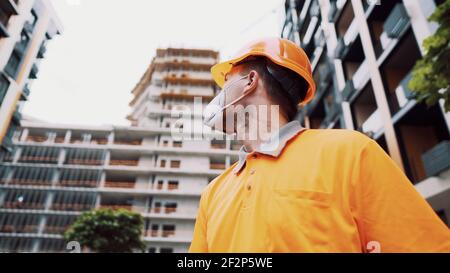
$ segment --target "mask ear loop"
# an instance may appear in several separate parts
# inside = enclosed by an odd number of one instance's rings
[[[248,94],[243,94],[239,97],[233,101],[223,107],[222,106],[221,112],[222,112],[228,108],[229,107],[241,100],[250,93],[246,93]],[[232,84],[239,82],[239,81],[244,79],[248,77],[249,77],[250,73],[249,75],[247,75],[234,82],[227,87],[227,89],[232,86]],[[224,93],[226,90],[225,88]]]

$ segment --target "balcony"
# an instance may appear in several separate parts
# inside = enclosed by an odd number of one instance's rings
[[[56,211],[85,211],[93,209],[93,207],[91,204],[71,203],[53,203],[50,209]]]
[[[39,203],[33,202],[35,203],[27,202],[12,201],[8,201],[4,202],[3,208],[8,209],[14,209],[33,210],[43,210],[45,206],[44,203]]]
[[[103,209],[120,210],[122,210],[133,211],[133,207],[132,205],[120,204],[116,204],[112,205],[101,205],[100,208]]]
[[[28,46],[28,40],[24,40],[26,41],[20,41],[15,44],[14,51],[21,56],[23,56],[25,53]]]
[[[426,152],[422,155],[422,159],[426,173],[427,177],[435,176],[442,172],[446,170],[450,167],[450,140],[445,140],[447,141],[443,141],[431,149]]]
[[[332,79],[332,68],[330,63],[326,60],[323,64],[320,64],[318,69],[319,75],[320,88],[326,88]]]
[[[12,122],[15,124],[19,126],[20,126],[20,122],[22,119],[22,114],[17,110],[13,113]]]
[[[398,38],[405,29],[407,26],[409,22],[409,17],[407,13],[403,4],[401,3],[397,3],[383,25],[383,28],[385,32],[389,38]]]
[[[34,26],[31,22],[27,21],[28,22],[25,22],[23,30],[29,34],[32,34],[34,30]]]
[[[400,107],[402,107],[406,105],[408,101],[414,98],[415,97],[414,93],[410,90],[408,86],[409,82],[412,78],[412,72],[411,72],[407,74],[407,75],[400,83],[396,90],[395,90],[398,102]]]
[[[340,59],[344,59],[347,54],[349,50],[349,46],[346,45],[343,38],[339,38],[338,43],[335,50],[335,58]]]
[[[328,18],[329,22],[332,23],[336,22],[336,21],[338,17],[338,11],[337,4],[337,0],[331,0],[330,3]]]
[[[212,140],[210,145],[211,149],[225,149],[226,147],[226,143],[225,141],[217,140]]]
[[[97,187],[98,183],[97,181],[81,180],[63,180],[59,182],[59,185],[63,187],[80,187],[93,188]]]
[[[361,91],[351,103],[350,107],[351,109],[354,125],[357,130],[364,133],[372,134],[378,132],[382,128],[383,124],[381,120],[380,114],[377,110],[377,106],[373,88],[370,81]]]
[[[45,226],[43,233],[46,234],[63,234],[68,228],[68,226]]]
[[[21,100],[25,101],[26,100],[27,100],[30,94],[30,90],[28,86],[29,85],[25,85],[22,91],[21,98]]]
[[[225,170],[226,168],[226,164],[224,163],[210,163],[210,169],[213,170]]]
[[[414,184],[418,183],[444,169],[448,166],[449,152],[448,142],[450,136],[445,118],[439,105],[429,107],[423,103],[416,104],[404,114],[393,119],[396,132],[406,174]]]
[[[28,163],[47,164],[57,164],[58,160],[59,159],[55,156],[41,156],[35,155],[37,156],[29,155],[24,155],[20,157],[19,162],[22,163]]]
[[[0,226],[0,232],[5,233],[37,233],[38,229],[38,225],[11,225],[7,224],[9,225],[4,225]]]
[[[114,140],[114,144],[117,145],[127,145],[138,146],[142,145],[142,139],[138,140]]]
[[[395,116],[398,111],[406,104],[408,96],[410,99],[412,95],[407,87],[407,83],[411,75],[410,74],[417,60],[421,59],[421,54],[412,29],[410,28],[402,37],[397,45],[384,60],[380,67],[380,71],[382,78],[391,113]],[[398,87],[400,86],[405,92],[404,97]],[[401,101],[397,100],[400,98]]]
[[[16,15],[18,14],[18,10],[16,1],[8,0],[3,0],[1,1],[0,2],[0,10],[1,14],[0,19],[0,38],[5,37],[9,37],[9,35],[7,31],[8,23],[11,16]]]
[[[345,101],[349,101],[350,97],[353,95],[356,90],[353,83],[353,80],[347,80],[346,84],[342,92],[342,96]]]
[[[68,159],[67,159],[65,164],[68,165],[92,165],[96,166],[103,165],[103,160],[99,159],[90,159],[74,158],[70,158]]]
[[[48,180],[22,179],[11,179],[9,183],[11,185],[30,186],[51,186],[52,184],[52,182]]]
[[[124,188],[131,189],[135,188],[135,182],[131,182],[127,181],[126,182],[110,181],[106,181],[105,183],[105,187],[108,188]]]
[[[45,43],[43,43],[39,49],[37,56],[37,58],[40,58],[41,59],[45,57],[45,52],[46,54],[47,50]]]
[[[29,77],[31,79],[37,79],[39,70],[38,66],[35,64],[33,64],[30,72]]]
[[[138,166],[139,162],[139,160],[111,160],[110,163],[111,166]]]
[[[327,128],[335,119],[340,112],[340,104],[339,104],[335,102],[331,102],[333,103],[329,103],[325,104],[325,109],[326,115],[324,120],[322,124],[321,125],[322,128]]]

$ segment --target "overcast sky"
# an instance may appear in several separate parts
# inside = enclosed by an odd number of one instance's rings
[[[209,48],[220,51],[222,59],[229,56],[247,42],[259,37],[279,36],[281,28],[283,8],[283,0],[157,0],[51,0],[64,26],[64,33],[50,42],[47,54],[40,67],[39,77],[33,84],[29,101],[25,103],[23,113],[44,121],[71,124],[100,125],[104,124],[129,125],[126,116],[130,111],[128,104],[131,99],[131,91],[150,63],[158,47],[182,47]]]

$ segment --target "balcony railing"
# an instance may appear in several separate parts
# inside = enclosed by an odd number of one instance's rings
[[[135,182],[118,182],[106,181],[105,183],[105,187],[108,188],[135,188]]]
[[[44,209],[45,205],[42,203],[30,203],[14,201],[14,202],[9,201],[5,201],[3,207],[6,209],[21,209],[36,210],[40,210]]]
[[[170,230],[162,230],[158,229],[159,230],[153,230],[149,229],[151,230],[146,230],[144,233],[146,237],[161,238],[183,238],[187,240],[192,238],[193,232],[193,230],[180,229]]]
[[[51,210],[60,211],[84,211],[89,210],[93,208],[93,205],[89,204],[71,203],[53,203],[51,207]]]
[[[428,177],[437,175],[441,172],[449,168],[450,166],[450,141],[443,141],[422,155],[422,159]]]
[[[29,78],[33,79],[37,79],[39,70],[38,66],[35,64],[33,64],[29,75]]]
[[[415,97],[414,93],[409,89],[408,84],[412,77],[412,73],[410,71],[404,78],[400,83],[395,92],[396,92],[397,99],[400,107],[402,107],[407,104],[407,102]]]
[[[38,230],[38,226],[36,225],[2,225],[4,226],[0,226],[0,232],[7,233],[36,233]]]
[[[46,234],[63,234],[68,228],[68,226],[46,226],[44,229],[43,233]]]
[[[340,59],[344,59],[347,54],[349,50],[349,46],[345,44],[345,42],[343,38],[339,38],[338,43],[335,50],[335,58]]]
[[[110,163],[111,166],[138,166],[139,162],[138,160],[111,160]]]
[[[26,140],[28,142],[33,142],[40,143],[44,142],[48,140],[48,137],[46,136],[35,136],[29,135]]]
[[[353,80],[349,79],[351,80],[347,80],[346,84],[342,92],[343,99],[347,102],[356,90],[353,83]]]
[[[103,160],[99,159],[68,159],[66,162],[67,165],[101,165],[103,164]]]
[[[214,149],[225,149],[226,147],[226,143],[211,143],[211,148]]]
[[[64,180],[60,182],[59,181],[59,185],[65,187],[88,187],[92,188],[97,187],[98,183],[97,181],[93,181],[79,180],[81,181],[75,180]]]
[[[55,164],[58,162],[58,158],[57,157],[45,156],[21,156],[19,161],[22,162],[42,163],[45,164]]]
[[[334,23],[336,21],[337,17],[337,10],[338,12],[337,5],[337,0],[332,0],[331,2],[330,0],[330,5],[328,17],[329,22]]]
[[[47,180],[42,180],[24,179],[11,179],[9,183],[11,185],[15,185],[34,186],[51,186],[52,182]]]
[[[101,205],[100,208],[102,209],[106,209],[117,210],[122,209],[130,211],[133,211],[133,206],[131,205]]]
[[[43,43],[39,49],[37,56],[37,58],[41,58],[41,59],[45,57],[45,53],[47,52],[47,48],[46,48],[45,44],[44,45]]]
[[[135,140],[131,141],[121,140],[116,140],[115,139],[114,144],[119,145],[133,145],[137,146],[142,145],[142,140]]]
[[[408,15],[403,4],[401,3],[397,3],[383,25],[384,30],[389,38],[398,38],[408,24],[409,20],[409,16]]]
[[[225,170],[226,168],[226,164],[224,163],[210,163],[210,169],[213,170]]]

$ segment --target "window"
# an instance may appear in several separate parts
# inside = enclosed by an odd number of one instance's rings
[[[165,213],[172,213],[176,212],[177,208],[177,203],[175,202],[167,202],[164,207],[165,207]]]
[[[174,235],[175,235],[175,225],[163,225],[162,232],[163,230],[163,232],[162,236],[164,237],[168,237]]]
[[[157,189],[160,190],[163,188],[164,181],[163,180],[159,180],[157,184]]]
[[[5,68],[5,72],[11,77],[15,79],[17,75],[18,70],[21,60],[21,55],[20,55],[15,51],[13,51],[7,64]]]
[[[173,147],[177,148],[181,148],[182,146],[182,141],[174,141],[173,143]]]
[[[165,168],[166,166],[166,160],[161,160],[160,163],[160,167]]]
[[[171,190],[177,190],[179,187],[179,181],[168,181],[168,189]]]
[[[13,5],[10,0],[6,0],[8,1],[1,1],[0,8],[0,37],[8,37],[7,28],[8,23],[10,18],[17,13],[16,9]]]
[[[181,162],[178,160],[172,160],[170,164],[170,167],[173,168],[180,168],[180,166]]]

